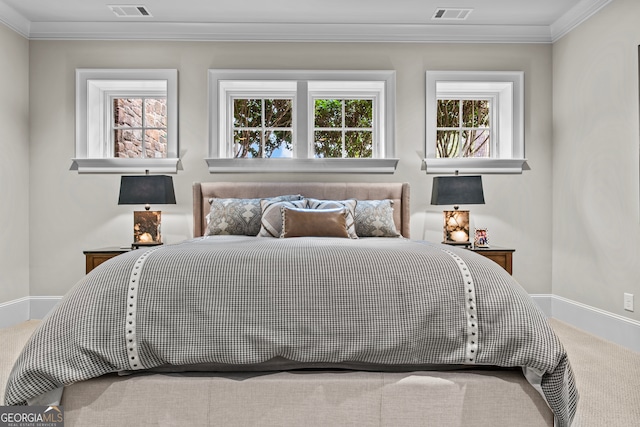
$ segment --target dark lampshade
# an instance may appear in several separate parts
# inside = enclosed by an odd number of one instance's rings
[[[144,175],[140,176],[122,176],[121,180],[118,204],[176,204],[175,196],[172,177],[161,175]]]
[[[431,205],[454,205],[485,204],[481,176],[460,176],[459,175],[446,177],[434,177],[433,182]]]

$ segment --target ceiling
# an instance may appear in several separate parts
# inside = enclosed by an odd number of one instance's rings
[[[142,0],[138,2],[114,0],[0,0],[0,21],[30,39],[211,40],[306,41],[383,41],[424,42],[513,42],[550,43],[558,39],[613,0],[274,0],[267,2],[263,0]],[[110,9],[110,5],[144,6],[151,16],[119,17]],[[472,9],[465,20],[431,19],[439,8]]]

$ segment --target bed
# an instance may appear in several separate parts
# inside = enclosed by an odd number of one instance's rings
[[[194,238],[177,244],[136,250],[112,259],[84,277],[37,329],[13,368],[5,394],[5,404],[63,404],[67,425],[332,425],[397,426],[426,425],[449,426],[476,425],[569,426],[575,414],[578,396],[567,355],[541,312],[512,277],[491,261],[464,249],[410,239],[409,185],[402,183],[194,183],[193,190]]]

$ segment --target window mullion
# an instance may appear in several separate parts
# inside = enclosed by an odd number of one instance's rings
[[[313,97],[309,96],[308,81],[298,81],[296,89],[296,97],[294,98],[295,112],[293,124],[293,136],[294,140],[293,149],[293,157],[304,159],[314,157],[313,143],[314,133],[314,108],[315,102]]]
[[[266,104],[265,97],[261,98],[261,132],[260,136],[261,140],[261,157],[265,158],[266,148],[266,140],[265,142],[266,134],[265,130],[266,122],[266,109],[265,111]]]
[[[464,157],[463,150],[464,145],[463,140],[463,99],[459,99],[458,101],[459,109],[459,116],[458,128],[459,142],[458,153],[457,157],[461,158]]]
[[[145,139],[146,130],[145,132],[146,124],[146,98],[142,96],[141,101],[141,109],[142,113],[141,122],[142,126],[141,133],[141,152],[142,158],[147,158]]]

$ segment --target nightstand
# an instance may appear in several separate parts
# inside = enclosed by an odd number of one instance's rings
[[[494,247],[485,248],[476,247],[468,249],[492,260],[502,267],[510,274],[512,274],[512,256],[516,249],[510,249]]]
[[[86,259],[86,273],[88,273],[99,265],[108,260],[114,257],[123,253],[129,252],[132,248],[126,248],[110,247],[108,248],[104,248],[92,250],[82,251],[85,255]]]

